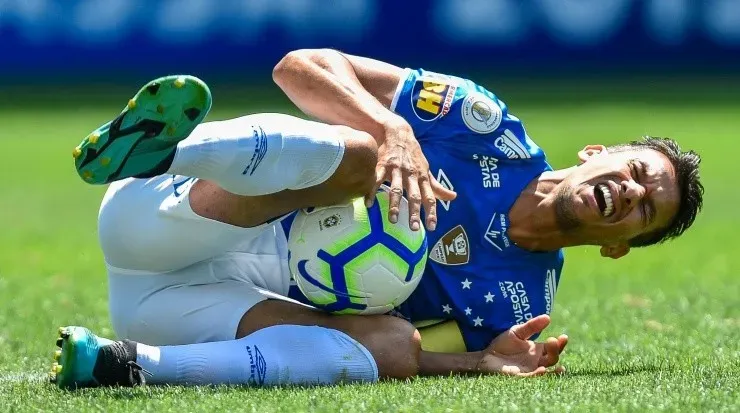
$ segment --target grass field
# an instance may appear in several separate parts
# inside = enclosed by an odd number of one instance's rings
[[[570,371],[564,376],[524,380],[499,377],[422,379],[365,386],[310,389],[190,388],[89,389],[72,393],[59,391],[45,383],[58,325],[83,324],[104,335],[112,335],[107,312],[107,288],[101,254],[96,243],[96,213],[104,188],[84,186],[75,175],[70,151],[87,132],[117,113],[139,83],[121,84],[109,96],[95,92],[96,99],[45,92],[9,91],[0,111],[0,411],[256,411],[386,411],[605,411],[609,410],[740,411],[740,264],[732,257],[740,252],[738,208],[740,193],[735,187],[740,118],[739,86],[735,80],[610,82],[592,81],[537,85],[505,84],[497,88],[537,142],[547,150],[553,166],[567,166],[575,160],[575,152],[587,143],[613,143],[645,134],[670,135],[703,154],[703,176],[707,192],[705,209],[693,230],[672,244],[637,252],[617,262],[601,259],[596,248],[568,249],[549,334],[567,333],[572,341],[562,362]],[[215,109],[209,119],[220,119],[242,113],[272,110],[291,110],[282,99],[261,100],[274,89],[240,93],[216,91]],[[20,92],[26,99],[20,106],[8,105]]]

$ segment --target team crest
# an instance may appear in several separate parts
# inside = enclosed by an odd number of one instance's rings
[[[467,234],[462,226],[458,225],[441,237],[431,250],[428,257],[435,262],[446,265],[461,265],[469,263],[470,251],[470,247]]]
[[[462,117],[465,124],[472,131],[481,134],[486,134],[495,131],[500,125],[502,120],[503,114],[500,106],[487,96],[478,92],[470,92],[464,100],[462,107]]]

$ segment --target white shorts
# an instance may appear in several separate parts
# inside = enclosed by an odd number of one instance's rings
[[[204,218],[194,213],[189,205],[189,191],[195,179],[170,175],[146,179],[128,179],[111,184],[104,198],[99,215],[99,237],[109,276],[109,301],[111,321],[117,336],[152,345],[175,345],[234,339],[240,319],[250,308],[268,297],[286,296],[290,285],[290,278],[287,262],[287,243],[283,230],[277,222],[252,228],[242,228]]]

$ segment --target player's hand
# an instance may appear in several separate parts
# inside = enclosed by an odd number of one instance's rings
[[[434,177],[429,169],[429,165],[409,124],[402,117],[388,123],[385,128],[385,141],[379,146],[378,157],[378,163],[376,167],[376,183],[373,189],[366,196],[366,204],[369,208],[373,204],[377,190],[385,182],[390,182],[390,197],[389,220],[393,223],[397,222],[404,190],[407,196],[409,211],[409,228],[417,231],[420,227],[420,213],[422,205],[426,213],[426,229],[435,230],[437,222],[436,203],[437,199],[451,201],[456,197],[456,193],[443,187]]]
[[[562,335],[557,338],[551,337],[544,342],[535,343],[528,338],[544,330],[550,323],[550,318],[546,314],[531,319],[524,323],[513,327],[506,332],[496,337],[484,352],[481,360],[478,365],[478,371],[526,377],[543,375],[549,373],[562,373],[566,370],[561,366],[549,370],[547,369],[557,364],[560,356],[568,342],[568,336]]]

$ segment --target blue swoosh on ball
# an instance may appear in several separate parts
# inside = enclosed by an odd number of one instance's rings
[[[360,296],[356,296],[349,294],[345,292],[338,291],[328,287],[313,277],[307,272],[306,267],[306,263],[309,261],[305,259],[300,261],[299,261],[297,265],[299,273],[303,278],[311,284],[324,291],[333,294],[337,296],[351,298],[357,298],[362,299],[367,297]]]

